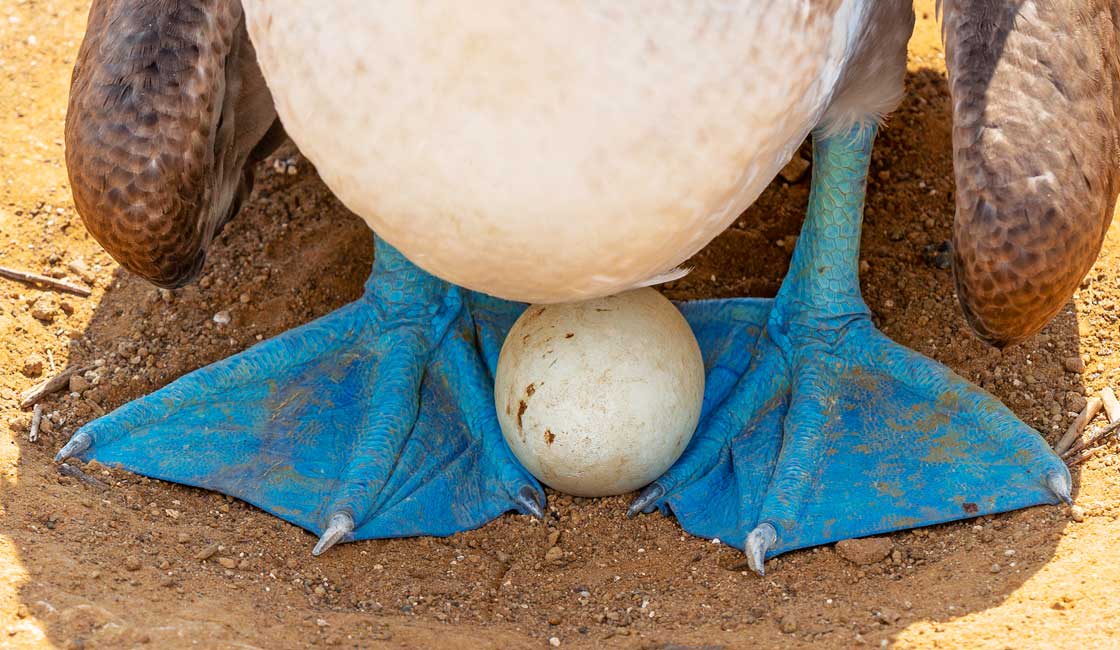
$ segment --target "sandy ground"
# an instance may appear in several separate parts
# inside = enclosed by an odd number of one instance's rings
[[[0,263],[91,284],[94,295],[81,299],[0,279],[0,648],[282,648],[320,644],[343,647],[546,647],[553,636],[565,647],[694,648],[851,647],[1102,648],[1120,645],[1120,564],[1116,559],[1120,490],[1114,445],[1074,470],[1076,508],[1046,507],[890,535],[893,552],[884,561],[858,566],[828,547],[791,553],[769,564],[765,579],[749,573],[735,550],[685,536],[670,517],[622,518],[629,497],[591,501],[552,494],[546,522],[513,515],[456,537],[353,543],[315,559],[310,554],[313,536],[244,504],[213,494],[97,467],[84,468],[108,487],[101,490],[60,475],[49,458],[77,426],[187,372],[340,306],[358,295],[373,253],[367,229],[330,195],[309,165],[290,147],[263,167],[255,197],[214,245],[202,282],[174,293],[161,292],[120,270],[86,233],[73,208],[64,168],[62,133],[70,68],[85,24],[86,3],[78,0],[10,0],[0,13]],[[949,110],[942,52],[931,1],[922,0],[911,50],[908,98],[880,138],[872,167],[863,250],[865,297],[887,335],[943,362],[1000,397],[1021,417],[1054,441],[1091,394],[1118,380],[1116,307],[1120,292],[1120,227],[1112,228],[1104,253],[1069,306],[1042,334],[1002,354],[973,339],[957,308],[949,274],[928,251],[948,238],[953,213]],[[673,298],[774,294],[784,271],[807,203],[808,181],[778,181],[738,223],[695,258],[696,272],[665,290]],[[29,413],[18,410],[18,392],[66,367],[90,365],[89,383],[45,400],[48,431],[35,443],[28,442]],[[557,562],[544,561],[551,534],[564,554]],[[228,311],[233,322],[221,327],[211,317]]]

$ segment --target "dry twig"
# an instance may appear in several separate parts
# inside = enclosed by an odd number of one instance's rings
[[[1101,396],[1104,409],[1109,420],[1112,423],[1120,422],[1120,403],[1111,387],[1105,387],[1101,392]]]
[[[1067,458],[1106,437],[1120,428],[1120,422],[1116,422],[1094,430],[1088,437],[1061,454],[1062,458]]]
[[[31,284],[43,284],[55,289],[86,297],[91,295],[91,290],[85,287],[61,280],[38,274],[0,266],[0,277],[4,277],[9,279]]]
[[[1073,467],[1082,463],[1094,456],[1098,448],[1092,448],[1082,452],[1078,455],[1065,460],[1066,467]]]
[[[1056,453],[1060,455],[1064,454],[1077,440],[1086,426],[1098,413],[1101,409],[1103,403],[1101,398],[1095,396],[1090,398],[1082,411],[1071,424],[1065,435],[1061,439],[1053,448]]]
[[[38,440],[43,412],[42,404],[35,404],[34,407],[31,425],[28,437],[29,442],[35,443]]]
[[[21,408],[27,408],[35,404],[47,395],[53,393],[62,389],[68,385],[70,377],[76,373],[83,372],[89,367],[71,367],[52,377],[45,380],[26,390],[21,396]]]

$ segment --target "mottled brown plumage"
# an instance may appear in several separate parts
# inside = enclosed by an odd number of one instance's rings
[[[75,203],[90,232],[123,266],[161,286],[172,287],[188,283],[200,270],[210,240],[234,212],[252,184],[246,162],[275,144],[282,132],[245,28],[238,0],[94,0],[74,71],[66,127],[67,162]]]
[[[1120,188],[1118,174],[1120,126],[1120,54],[1117,3],[1107,0],[949,0],[944,9],[947,55],[954,116],[953,146],[957,186],[954,237],[954,267],[958,293],[966,318],[980,337],[1000,347],[1020,341],[1039,331],[1060,311],[1098,255]]]

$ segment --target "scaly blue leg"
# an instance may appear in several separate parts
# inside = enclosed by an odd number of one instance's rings
[[[503,440],[494,409],[492,378],[503,337],[524,307],[463,290],[423,272],[378,239],[374,267],[360,299],[320,319],[255,346],[235,356],[196,371],[79,429],[57,457],[81,456],[157,478],[212,489],[241,498],[321,536],[315,554],[342,540],[417,535],[447,535],[479,526],[510,509],[541,516],[545,496],[536,480],[518,464]]]
[[[783,285],[774,300],[701,301],[681,305],[705,352],[709,379],[699,429],[680,460],[636,499],[629,514],[660,508],[673,511],[687,532],[732,543],[746,552],[751,567],[762,574],[766,557],[802,547],[1070,499],[1070,474],[1038,434],[993,397],[935,362],[890,341],[873,327],[858,284],[858,255],[864,196],[874,128],[856,128],[845,134],[816,138],[809,212]]]

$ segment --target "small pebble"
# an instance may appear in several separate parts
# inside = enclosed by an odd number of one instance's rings
[[[223,310],[214,314],[212,318],[213,322],[219,325],[225,325],[231,323],[231,316],[229,312],[225,310]]]
[[[990,568],[990,572],[994,574],[995,573],[999,573],[1001,569],[1000,565],[997,563],[993,563]]]
[[[135,571],[141,568],[142,564],[138,556],[130,555],[125,559],[124,564],[125,569],[129,571]]]
[[[90,388],[91,382],[81,375],[79,374],[72,374],[69,379],[69,390],[73,393],[82,393]]]
[[[560,560],[563,556],[563,551],[557,546],[553,546],[549,548],[544,557],[545,561],[552,562]]]
[[[219,548],[218,544],[212,544],[205,547],[195,554],[195,560],[204,561],[210,558],[217,553]]]
[[[1051,604],[1051,608],[1057,610],[1067,610],[1072,608],[1074,604],[1074,599],[1067,595],[1062,595]]]
[[[857,565],[864,565],[873,564],[881,561],[889,555],[893,549],[893,542],[887,537],[871,537],[869,538],[843,540],[836,543],[835,548],[838,554]]]
[[[21,372],[27,377],[32,378],[40,376],[43,372],[45,365],[45,360],[39,353],[31,353],[24,361]]]
[[[222,557],[218,559],[218,563],[224,568],[229,569],[233,569],[237,566],[237,562],[235,559],[227,557]]]
[[[561,643],[560,638],[553,636],[555,637],[550,637],[548,641],[550,646],[555,647],[560,647]]]
[[[39,299],[34,302],[31,308],[31,313],[32,317],[44,323],[48,324],[52,323],[57,315],[57,309],[48,299]]]
[[[1070,510],[1070,515],[1074,522],[1083,522],[1085,518],[1085,512],[1083,508],[1078,505],[1073,505]]]
[[[791,634],[796,631],[798,627],[796,619],[789,615],[784,615],[780,621],[779,627],[782,632],[787,634]]]
[[[1070,357],[1063,359],[1062,364],[1066,371],[1072,373],[1082,373],[1085,369],[1085,364],[1082,358],[1076,356],[1074,357]]]
[[[95,277],[82,258],[77,258],[68,263],[68,269],[75,274],[79,276],[82,280],[88,284],[93,284]]]
[[[923,250],[923,255],[927,263],[936,268],[944,270],[951,268],[952,262],[952,254],[951,243],[948,241],[943,241],[938,244],[929,244]]]
[[[810,162],[804,158],[799,154],[795,154],[779,173],[782,178],[789,183],[795,183],[804,178],[810,166]]]
[[[32,419],[32,415],[29,413],[20,413],[22,414],[17,414],[8,419],[8,427],[14,431],[26,431],[30,426]]]

